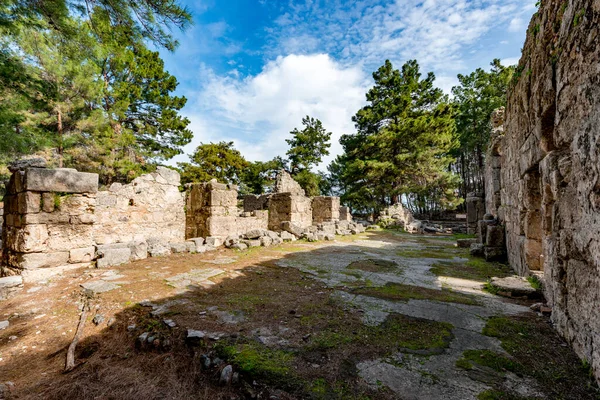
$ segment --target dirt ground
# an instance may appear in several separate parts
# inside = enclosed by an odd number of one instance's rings
[[[221,249],[209,253],[152,258],[108,269],[89,269],[26,287],[20,295],[0,304],[0,320],[8,319],[11,325],[0,333],[0,397],[24,399],[398,399],[599,399],[597,388],[590,379],[588,366],[580,362],[563,340],[557,336],[546,317],[530,311],[531,300],[507,300],[481,290],[490,277],[511,274],[505,266],[471,258],[466,250],[454,247],[454,237],[415,236],[385,231],[340,238],[334,242],[309,243],[300,241],[269,248],[254,248],[243,252]],[[76,354],[77,368],[64,374],[66,351],[74,335],[83,305],[89,303],[90,310]],[[80,286],[92,283],[108,291],[92,294]]]

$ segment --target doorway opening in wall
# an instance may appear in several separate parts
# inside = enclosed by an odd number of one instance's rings
[[[524,225],[525,239],[525,258],[526,264],[530,271],[543,271],[543,262],[542,239],[543,235],[542,218],[542,202],[541,179],[538,163],[527,172],[525,176],[525,192],[523,195],[525,202]]]

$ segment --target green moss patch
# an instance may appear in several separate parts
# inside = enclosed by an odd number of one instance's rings
[[[492,277],[505,277],[514,274],[514,272],[507,265],[496,262],[488,262],[481,258],[469,257],[469,260],[465,262],[439,262],[434,264],[430,270],[430,272],[437,276],[445,276],[478,281],[485,281]]]
[[[519,363],[493,351],[485,350],[468,350],[463,353],[463,357],[456,362],[457,367],[459,367],[468,370],[472,369],[474,364],[476,364],[490,368],[498,372],[502,372],[509,371],[515,373],[523,373],[523,366]]]
[[[424,249],[410,249],[398,251],[396,254],[401,257],[408,258],[420,258],[443,259],[451,259],[457,256],[455,250],[451,248],[435,247],[429,247]]]
[[[367,272],[396,272],[399,268],[398,264],[392,261],[379,259],[369,259],[363,260],[355,261],[349,264],[347,268],[350,269],[361,270]]]
[[[448,346],[453,337],[451,330],[453,326],[448,323],[439,322],[397,314],[390,314],[380,326],[358,326],[353,331],[340,326],[330,327],[319,332],[312,341],[311,349],[323,350],[337,348],[349,345],[365,348],[370,348],[374,353],[382,355],[390,354],[396,351],[409,351],[426,354],[433,354],[438,353]]]
[[[464,360],[470,363],[477,359],[477,363],[497,369],[502,369],[529,376],[538,382],[540,388],[548,398],[559,399],[600,399],[600,392],[590,375],[589,367],[581,362],[570,347],[565,344],[545,318],[520,316],[516,317],[494,317],[489,319],[483,330],[483,334],[500,339],[503,348],[510,355],[510,359],[496,355],[490,352],[477,354],[465,352]],[[508,393],[503,397],[497,397],[503,393],[501,387],[495,387],[493,391],[487,393],[483,399],[520,399],[513,394]]]
[[[379,298],[387,300],[403,301],[407,301],[411,299],[420,300],[430,300],[444,302],[448,302],[471,305],[478,305],[480,304],[474,296],[464,294],[455,292],[449,289],[443,288],[440,290],[431,289],[417,286],[394,283],[388,283],[384,286],[378,287],[363,287],[352,290],[352,293],[365,295]]]

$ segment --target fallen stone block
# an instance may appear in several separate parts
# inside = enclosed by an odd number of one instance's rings
[[[260,238],[261,244],[262,246],[267,247],[272,245],[273,241],[274,240],[270,237],[268,236],[264,236]]]
[[[22,276],[17,275],[13,276],[9,276],[0,278],[0,300],[6,300],[11,297],[15,295],[23,289],[23,280]]]
[[[278,245],[282,243],[283,243],[283,239],[281,237],[277,237],[272,239],[272,245]]]
[[[193,346],[196,346],[202,343],[206,335],[207,334],[203,331],[191,329],[188,329],[187,332],[186,340],[186,344]]]
[[[280,237],[279,233],[275,232],[276,231],[267,230],[265,235],[273,239],[280,238]]]
[[[223,239],[222,239],[218,237],[211,236],[206,238],[206,245],[209,246],[216,247],[214,248],[219,247],[223,245]]]
[[[261,241],[259,240],[241,240],[241,244],[242,243],[246,244],[249,248],[256,247],[260,247],[261,245]]]
[[[126,243],[121,244],[117,244],[103,245],[96,246],[97,261],[97,267],[100,268],[115,266],[126,263],[130,262],[131,256],[131,250]]]
[[[296,237],[292,234],[286,231],[282,231],[284,232],[281,232],[281,238],[283,241],[284,242],[290,242],[296,240]]]
[[[226,247],[230,247],[240,242],[240,239],[238,235],[231,235],[226,238],[224,244]]]
[[[95,248],[93,245],[88,247],[74,249],[70,250],[69,255],[69,263],[73,263],[90,262],[94,259],[95,252]]]
[[[172,253],[188,253],[190,250],[190,245],[194,245],[192,243],[188,242],[172,242],[168,244]]]
[[[248,249],[248,247],[246,244],[242,242],[239,242],[231,246],[231,249],[239,250],[242,251]]]
[[[301,237],[302,235],[305,231],[305,229],[298,225],[288,221],[284,221],[281,225],[283,231],[289,232],[297,237]]]
[[[195,252],[198,253],[203,252],[198,249],[203,246],[205,242],[204,238],[200,237],[196,238],[193,238],[186,240],[195,244]]]
[[[244,236],[247,239],[257,239],[265,235],[266,234],[266,230],[260,229],[254,229],[250,231],[245,233]]]
[[[497,294],[506,297],[518,297],[537,298],[541,296],[540,291],[532,287],[525,277],[511,276],[510,277],[500,278],[495,277],[491,279],[490,284],[499,290]]]
[[[101,280],[94,281],[88,282],[81,284],[81,287],[87,292],[93,295],[110,291],[116,289],[120,287],[119,285],[112,282]]]
[[[148,247],[147,242],[143,241],[135,241],[129,243],[129,248],[131,252],[131,261],[141,260],[142,259],[146,259],[148,256]]]
[[[170,254],[171,252],[170,248],[165,240],[161,238],[157,237],[151,237],[147,239],[148,250],[148,254],[152,257],[165,256]]]
[[[476,238],[468,238],[466,239],[457,239],[457,247],[462,248],[470,248],[472,244],[478,243]]]

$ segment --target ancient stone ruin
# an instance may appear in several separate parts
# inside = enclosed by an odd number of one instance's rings
[[[543,1],[532,21],[515,78],[515,83],[509,94],[504,123],[501,127],[502,111],[494,115],[495,127],[486,161],[486,209],[492,218],[505,227],[507,255],[510,265],[522,276],[537,274],[543,278],[545,296],[552,309],[552,322],[580,356],[592,365],[596,377],[600,378],[600,234],[600,75],[600,1],[575,0],[567,3]],[[487,225],[487,242],[505,240],[496,231],[491,239]]]
[[[265,246],[303,238],[310,240],[333,240],[336,234],[349,234],[362,232],[366,228],[353,222],[348,209],[343,209],[344,219],[340,220],[340,198],[321,196],[310,199],[286,171],[281,171],[276,184],[276,192],[265,196],[245,196],[243,210],[239,209],[237,187],[213,181],[188,185],[184,193],[180,191],[180,177],[176,171],[159,166],[155,172],[138,177],[129,184],[116,183],[99,191],[97,174],[84,173],[71,169],[48,169],[36,164],[24,163],[15,168],[7,188],[3,212],[1,275],[16,278],[2,278],[0,297],[4,297],[22,287],[22,280],[37,281],[74,269],[93,266],[108,267],[146,258],[182,252],[204,252],[222,245],[239,249],[256,246]]]

